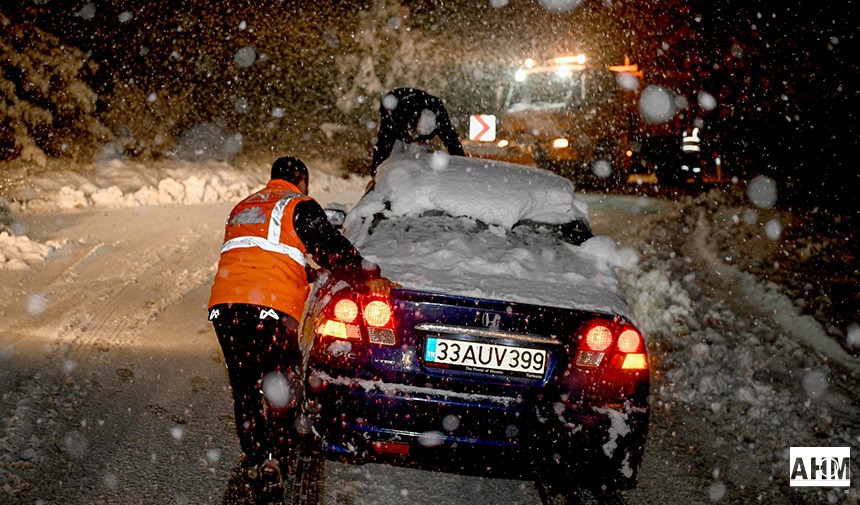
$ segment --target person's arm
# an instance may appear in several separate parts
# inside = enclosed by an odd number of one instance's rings
[[[464,156],[464,151],[459,138],[450,120],[450,118],[442,101],[437,97],[430,95],[427,105],[436,116],[436,135],[439,137],[449,154],[453,155]]]
[[[390,156],[397,138],[397,134],[391,118],[383,115],[380,122],[380,129],[375,146],[374,144],[371,171],[371,176],[375,177],[378,166]]]
[[[447,150],[449,154],[454,155],[461,156],[465,155],[461,142],[444,108],[441,115],[437,115],[437,133]]]
[[[324,210],[315,200],[304,200],[296,204],[293,216],[293,223],[297,236],[305,246],[307,251],[319,265],[333,272],[337,276],[356,283],[365,283],[380,277],[380,267],[374,263],[365,260],[353,245],[329,222]]]

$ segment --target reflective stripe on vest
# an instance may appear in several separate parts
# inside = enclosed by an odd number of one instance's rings
[[[699,127],[694,127],[690,136],[685,134],[682,138],[682,152],[700,152],[700,148],[699,145],[700,141],[699,134]]]
[[[282,227],[283,214],[286,207],[293,199],[302,195],[298,193],[290,193],[281,198],[274,206],[270,220],[268,229],[267,238],[252,236],[242,236],[231,239],[224,243],[221,249],[221,253],[235,249],[257,247],[264,250],[278,254],[282,254],[292,259],[304,268],[307,263],[304,254],[298,249],[294,247],[280,243],[280,238]]]

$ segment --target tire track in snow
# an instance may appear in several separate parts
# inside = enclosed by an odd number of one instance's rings
[[[92,246],[71,245],[69,251],[59,255],[56,262],[50,261],[25,283],[33,292],[24,296],[40,296],[46,306],[36,315],[20,314],[7,323],[6,330],[21,335],[37,335],[47,340],[63,342],[77,347],[99,343],[103,346],[124,345],[133,341],[134,334],[167,307],[191,291],[211,281],[215,265],[201,260],[192,248],[201,241],[202,232],[193,228],[173,227],[158,237],[148,237],[145,231],[152,230],[150,214],[138,215],[132,210],[123,209],[104,213],[103,223],[113,220],[124,222],[130,233],[119,240],[100,239]],[[191,214],[194,209],[183,209],[180,214]],[[168,216],[172,208],[160,211]],[[98,222],[96,228],[106,226]]]
[[[734,266],[722,262],[707,242],[708,230],[704,215],[700,215],[691,238],[687,243],[689,249],[693,256],[704,262],[710,280],[721,287],[731,303],[742,305],[760,317],[773,321],[784,334],[799,344],[815,352],[827,360],[829,364],[853,376],[855,380],[860,380],[860,359],[849,354],[832,338],[825,331],[821,325],[811,316],[799,314],[797,309],[789,298],[774,290],[767,289],[752,275],[744,272]],[[763,307],[772,308],[764,311]]]
[[[145,215],[136,224],[134,211],[117,210],[97,213],[104,217],[100,223],[84,226],[88,234],[70,241],[63,250],[43,264],[23,274],[5,305],[6,317],[0,323],[0,332],[3,336],[3,408],[8,414],[2,420],[0,435],[0,496],[13,497],[39,491],[37,467],[43,469],[55,460],[77,459],[86,449],[85,428],[70,421],[85,419],[95,413],[78,411],[92,393],[104,389],[100,384],[125,383],[134,379],[134,369],[123,348],[136,345],[147,338],[142,333],[166,308],[184,303],[180,300],[211,282],[215,264],[202,259],[195,247],[210,247],[202,232],[194,226],[200,218],[191,219],[192,227],[176,226],[154,238],[146,235],[157,229]],[[113,221],[125,221],[132,232],[118,240],[104,227]],[[194,209],[179,207],[163,210],[165,214],[198,212]],[[211,253],[217,256],[218,233],[205,232],[212,237]],[[16,306],[25,306],[35,296],[37,310],[18,310]],[[91,238],[92,229],[108,238]],[[201,307],[199,319],[205,323],[205,312]],[[58,232],[75,234],[73,227]]]

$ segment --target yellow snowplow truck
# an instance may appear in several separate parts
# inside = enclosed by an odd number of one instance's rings
[[[632,174],[639,147],[634,137],[640,122],[637,107],[639,80],[642,74],[637,66],[626,59],[622,66],[591,66],[584,54],[559,57],[540,63],[528,58],[498,90],[497,114],[475,114],[470,117],[469,138],[463,142],[466,155],[512,162],[550,169],[581,184],[610,185],[626,183]]]

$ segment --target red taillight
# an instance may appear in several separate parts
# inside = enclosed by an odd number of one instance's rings
[[[392,310],[390,306],[387,302],[377,299],[375,299],[366,304],[363,311],[364,320],[368,326],[380,328],[381,327],[385,327],[391,322],[392,314]]]
[[[613,366],[618,367],[624,370],[644,370],[648,369],[647,356],[644,351],[644,341],[640,333],[635,329],[628,327],[622,331],[618,338],[617,347],[621,354],[612,362]],[[623,357],[619,365],[617,362],[622,355]]]
[[[389,300],[373,296],[362,296],[358,298],[343,298],[329,305],[315,330],[319,336],[332,337],[339,339],[360,340],[365,332],[370,343],[382,345],[395,345],[394,320],[392,307]]]
[[[585,343],[587,350],[599,352],[605,351],[612,343],[612,331],[606,326],[598,324],[590,328],[586,334]]]
[[[317,327],[317,333],[322,336],[333,337],[338,339],[355,340],[361,339],[361,331],[360,327],[357,323],[359,312],[358,304],[353,300],[349,298],[343,298],[336,302],[326,310],[325,315]]]
[[[358,315],[358,306],[352,299],[342,299],[335,304],[334,313],[335,318],[342,322],[349,323],[354,322]]]
[[[619,335],[617,346],[618,346],[618,350],[624,353],[634,353],[640,351],[642,347],[642,339],[638,331],[631,328],[627,328]]]
[[[647,370],[648,366],[643,337],[636,329],[630,326],[599,320],[591,323],[587,326],[582,343],[575,357],[574,363],[576,367],[588,369],[600,367],[607,359],[612,358],[608,365],[612,368],[619,368],[625,370]]]
[[[393,311],[389,300],[376,297],[364,297],[362,300],[363,307],[362,308],[363,318],[367,328],[368,341],[373,344],[391,346],[397,343],[395,337]]]

